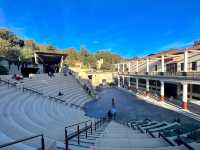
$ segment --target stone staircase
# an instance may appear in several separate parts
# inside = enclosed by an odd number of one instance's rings
[[[95,143],[90,149],[93,150],[188,150],[185,146],[181,145],[182,146],[170,146],[164,139],[160,138],[152,138],[149,134],[143,133],[142,133],[138,130],[134,130],[126,126],[115,122],[116,121],[111,121],[104,131],[101,135],[101,137],[97,139]]]
[[[69,144],[68,149],[71,150],[87,150],[91,148],[91,147],[95,145],[96,141],[100,138],[101,138],[101,136],[104,132],[105,129],[109,123],[110,122],[105,122],[100,125],[102,126],[98,126],[95,131],[94,128],[94,123],[93,125],[93,129],[92,133],[90,128],[87,132],[87,134],[85,131],[80,134],[80,143],[78,143],[78,139],[76,135],[74,138],[73,138],[69,140]],[[65,145],[62,143],[57,143],[57,149],[60,150],[66,150]]]
[[[88,120],[94,120],[91,118],[87,117],[83,111],[76,109],[74,109],[68,106],[63,104],[56,101],[52,101],[42,95],[34,94],[27,92],[23,92],[19,89],[15,87],[9,87],[3,83],[0,83],[0,145],[11,142],[21,139],[28,138],[39,134],[43,134],[45,139],[45,146],[47,150],[52,145],[58,146],[56,142],[64,143],[64,127],[68,125]],[[40,146],[40,138],[17,144],[3,148],[5,150],[25,150],[38,149]]]

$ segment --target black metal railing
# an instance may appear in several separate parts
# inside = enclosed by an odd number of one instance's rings
[[[34,89],[35,88],[25,87],[23,84],[22,89],[23,92],[28,91],[32,93],[34,93],[40,95],[45,95],[43,93],[38,90]],[[0,82],[2,82],[8,85],[8,87],[13,86],[14,87],[18,87],[16,85],[18,84],[16,82],[12,82],[9,80],[5,80],[1,78],[0,77]],[[58,101],[62,103],[67,104],[65,100],[60,99],[54,96],[46,96],[47,98],[51,100],[52,99],[56,101],[57,102]],[[71,103],[69,104],[72,106],[76,106],[74,107],[79,108],[83,110],[84,108],[78,105]]]
[[[55,101],[59,101],[61,103],[65,103],[65,101],[56,97],[52,96],[47,97],[50,99],[54,99]]]
[[[176,138],[176,143],[177,141],[178,145],[183,145],[189,149],[190,150],[196,150],[194,148],[187,143],[181,139],[181,138],[180,136],[177,140]]]
[[[40,135],[33,136],[26,138],[18,140],[11,142],[10,142],[0,145],[0,148],[2,148],[10,146],[16,144],[21,143],[25,141],[26,141],[40,137],[41,137],[41,148],[39,149],[44,150],[45,150],[45,148],[44,135],[42,134],[38,134]]]
[[[166,137],[161,133],[159,131],[158,137],[160,138],[161,137],[168,143],[172,146],[175,146],[175,144]]]
[[[28,91],[32,93],[37,93],[35,94],[43,95],[43,93],[38,90],[32,88],[28,88],[23,86],[22,89],[23,92]]]
[[[151,132],[147,129],[146,128],[146,133],[148,133],[152,138],[156,138],[156,136]]]
[[[164,96],[163,102],[164,100],[166,104],[167,103],[177,108],[182,109],[181,104],[177,99],[173,99],[177,101],[173,101],[169,99],[171,98],[165,97]],[[156,101],[160,101],[160,95],[155,93],[149,92],[148,95],[149,97]],[[137,90],[137,92],[138,94],[144,96],[148,96],[144,93],[147,92],[145,90],[141,91],[142,90]]]
[[[104,118],[100,118],[99,120],[93,122],[92,120],[89,120],[82,122],[67,126],[66,128],[65,126],[65,146],[66,150],[70,149],[69,148],[69,140],[73,139],[73,138],[77,137],[77,143],[80,144],[80,134],[85,133],[85,138],[89,137],[88,136],[88,133],[93,134],[93,130],[96,131],[96,129],[102,126],[108,119],[105,116]],[[68,132],[69,128],[75,128],[75,131],[69,134]]]
[[[11,86],[16,87],[17,82],[16,84],[16,82],[12,82],[9,80],[5,80],[0,78],[0,82],[3,82],[8,85],[8,88],[11,84]]]
[[[147,72],[149,73],[145,72],[120,72],[117,74],[127,75],[140,76],[149,77],[164,78],[172,78],[177,79],[177,78],[185,80],[199,80],[200,78],[200,72]]]

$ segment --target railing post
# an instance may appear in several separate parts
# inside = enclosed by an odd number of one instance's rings
[[[96,120],[95,123],[94,127],[95,125],[95,132],[96,130]]]
[[[99,120],[99,128],[101,125],[101,117]]]
[[[41,149],[44,150],[45,150],[44,138],[42,134],[41,141]]]
[[[67,129],[65,127],[65,144],[66,150],[68,150],[68,140]]]
[[[92,134],[92,120],[91,122],[91,136]]]
[[[161,135],[159,131],[158,137],[160,138]]]
[[[79,124],[77,127],[78,140],[78,144],[80,144],[80,135]]]
[[[87,121],[85,124],[86,134],[86,139],[87,137],[87,129],[88,131],[87,126]]]

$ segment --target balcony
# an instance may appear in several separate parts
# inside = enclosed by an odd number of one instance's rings
[[[119,74],[124,75],[128,75],[138,77],[152,78],[161,79],[165,79],[186,80],[200,81],[200,72],[148,72],[150,73],[144,72],[129,72],[131,73],[125,72],[119,72]]]

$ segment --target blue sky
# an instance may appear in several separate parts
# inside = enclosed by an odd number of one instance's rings
[[[51,43],[60,48],[74,47],[78,49],[81,45],[87,48],[92,52],[103,49],[115,52],[126,57],[139,56],[171,48],[180,48],[189,46],[192,42],[194,40],[200,39],[200,13],[199,8],[200,4],[200,0],[0,0],[0,27],[5,27],[10,29],[20,36],[26,39],[33,39],[39,43],[46,44]]]

